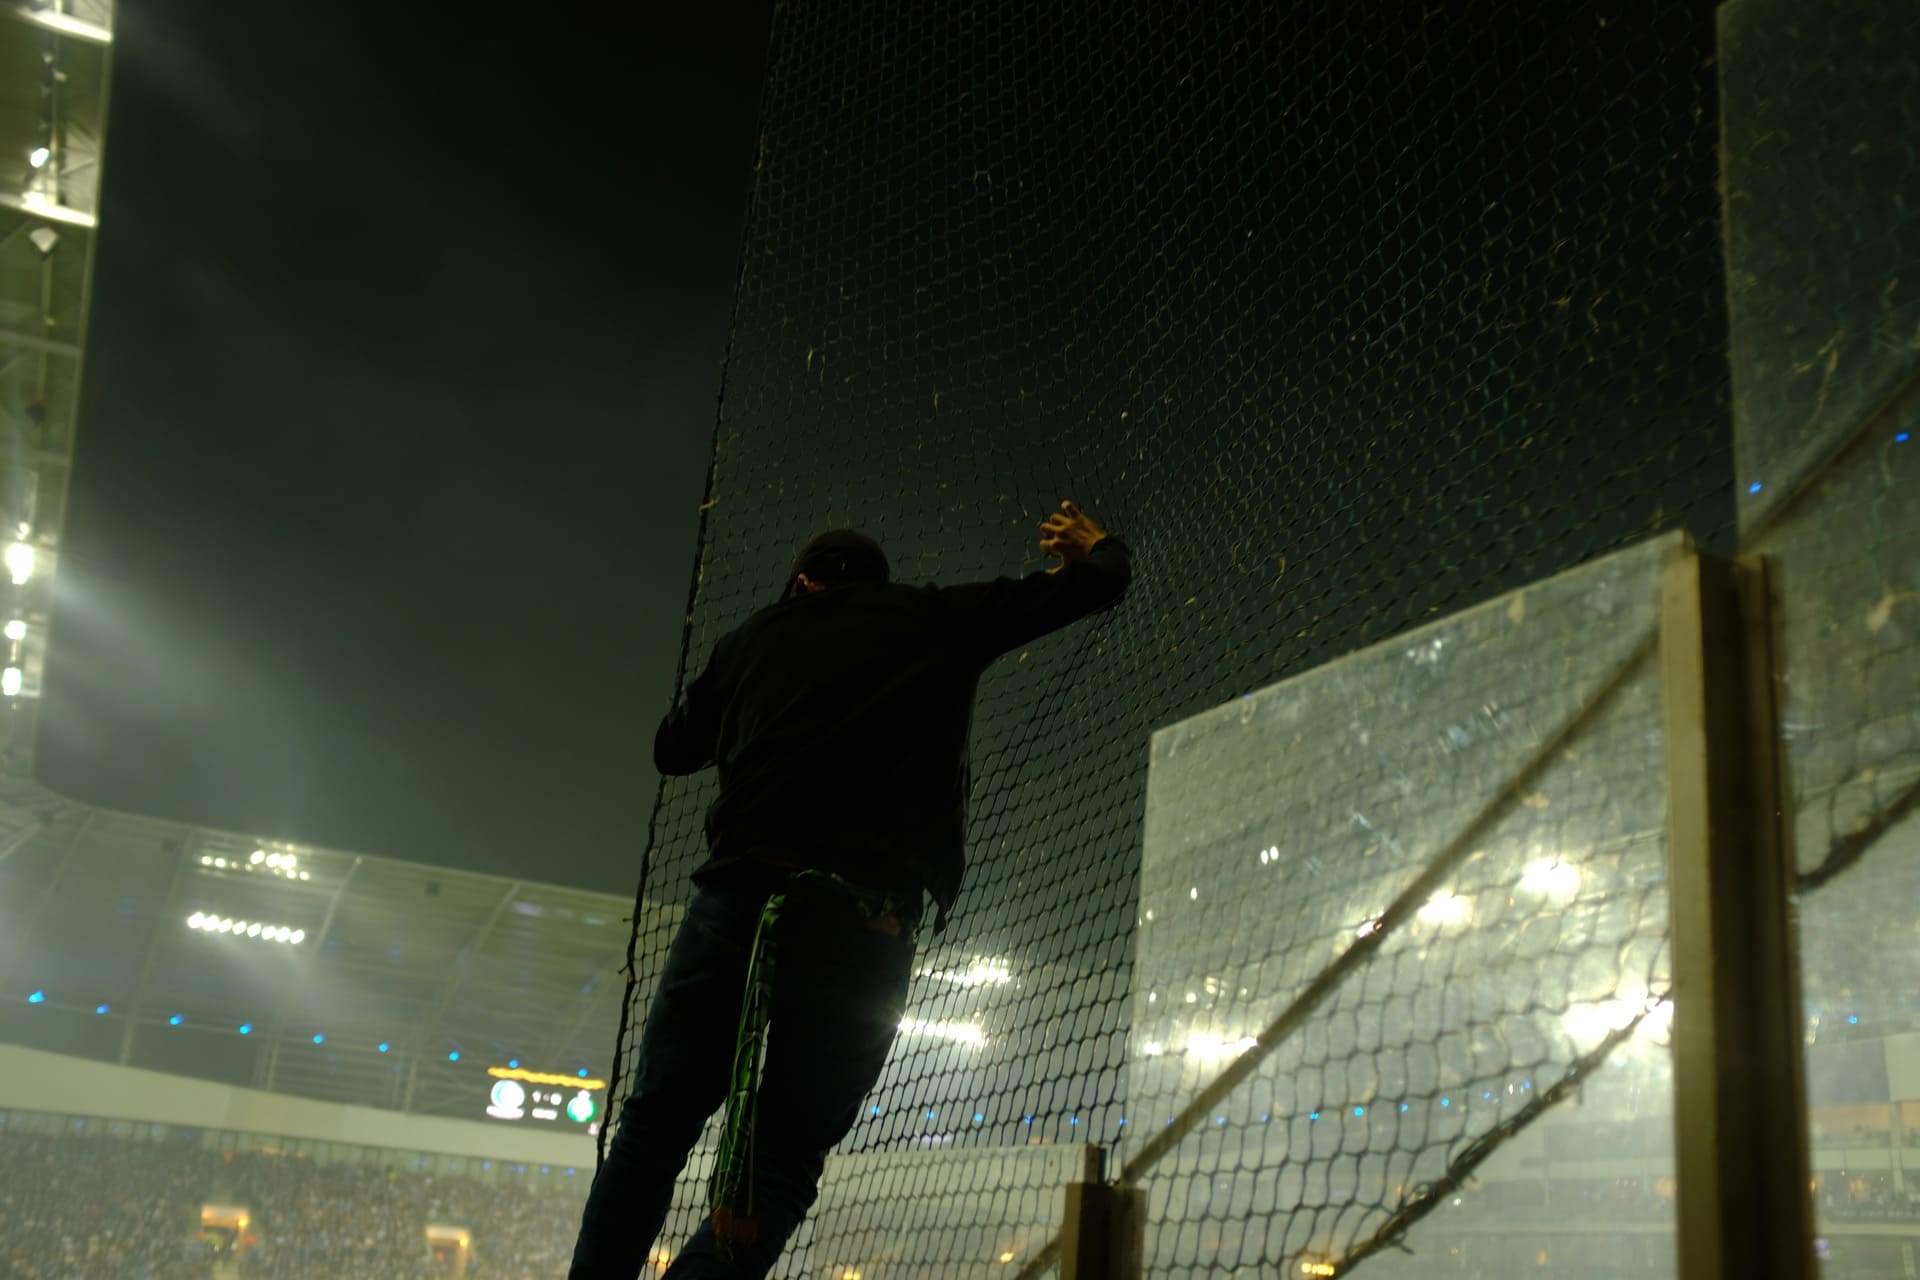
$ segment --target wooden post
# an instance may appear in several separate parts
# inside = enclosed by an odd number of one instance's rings
[[[1782,801],[1767,572],[1757,558],[1734,564],[1685,551],[1666,568],[1662,580],[1661,647],[1669,817],[1669,869],[1674,999],[1673,1052],[1679,1267],[1681,1280],[1742,1280],[1761,1275],[1787,1280],[1813,1277],[1798,986],[1790,908],[1792,862]]]

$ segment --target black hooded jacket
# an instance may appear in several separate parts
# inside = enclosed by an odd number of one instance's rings
[[[717,764],[720,791],[705,820],[710,859],[695,872],[696,883],[740,864],[771,863],[828,870],[869,888],[932,894],[943,919],[957,897],[963,875],[970,723],[978,679],[998,656],[1120,601],[1130,581],[1130,552],[1121,539],[1110,536],[1060,571],[951,587],[858,582],[784,600],[758,612],[717,642],[706,668],[658,728],[653,755],[660,773],[681,776]]]

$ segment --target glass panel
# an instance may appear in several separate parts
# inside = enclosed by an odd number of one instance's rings
[[[1159,1277],[1214,1275],[1219,1267],[1292,1276],[1370,1252],[1369,1273],[1488,1275],[1580,1264],[1639,1277],[1673,1274],[1672,1162],[1663,761],[1656,637],[1659,571],[1679,542],[1671,537],[1621,553],[1231,703],[1155,735],[1149,780],[1130,1067],[1134,1100],[1128,1158],[1242,1052],[1264,1053],[1256,1068],[1148,1175],[1147,1273]],[[1355,945],[1378,947],[1292,1034],[1258,1045],[1270,1024],[1324,970]],[[1414,913],[1396,926],[1377,922],[1402,893]],[[1451,869],[1416,892],[1414,881],[1441,860]]]

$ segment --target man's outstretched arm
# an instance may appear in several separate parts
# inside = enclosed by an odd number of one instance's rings
[[[945,594],[956,614],[956,624],[966,630],[981,656],[987,660],[1119,603],[1131,583],[1131,554],[1125,542],[1113,536],[1071,502],[1063,502],[1062,509],[1041,525],[1041,551],[1062,558],[1059,566],[1018,579],[1008,578],[946,589]]]

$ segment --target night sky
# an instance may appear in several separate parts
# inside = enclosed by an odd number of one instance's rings
[[[770,3],[715,7],[630,36],[589,9],[400,8],[357,0],[325,5],[142,0],[122,8],[79,445],[39,743],[39,774],[50,786],[89,803],[247,833],[625,893],[631,891],[655,789],[649,742],[672,685],[748,190]]]

